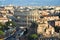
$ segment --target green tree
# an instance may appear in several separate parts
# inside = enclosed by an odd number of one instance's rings
[[[1,29],[0,32],[0,38],[4,38],[4,33]]]
[[[0,35],[4,35],[4,33],[1,29],[0,31]]]
[[[35,39],[38,38],[37,34],[33,34],[32,33],[31,38]]]
[[[60,26],[56,26],[54,27],[55,31],[55,32],[59,33],[60,27]]]
[[[4,24],[0,23],[0,30],[3,30],[4,28]]]
[[[28,36],[29,40],[34,40],[38,38],[38,35],[36,34],[32,34]]]
[[[5,26],[12,26],[12,27],[16,25],[15,22],[11,21],[9,21],[5,23]],[[11,24],[13,25],[10,25]]]

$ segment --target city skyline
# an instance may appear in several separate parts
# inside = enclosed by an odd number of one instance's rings
[[[0,5],[7,5],[11,4],[17,6],[59,6],[60,4],[60,0],[0,0]]]

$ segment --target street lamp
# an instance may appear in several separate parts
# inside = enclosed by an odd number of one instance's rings
[[[18,19],[20,19],[19,15],[17,18]]]
[[[12,24],[13,23],[10,23],[10,27]]]
[[[9,19],[9,21],[12,21],[12,19]]]

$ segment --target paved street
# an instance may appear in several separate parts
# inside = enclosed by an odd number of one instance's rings
[[[20,36],[21,37],[23,35],[24,31],[23,30],[19,30],[14,33],[14,34],[4,40],[18,40]]]

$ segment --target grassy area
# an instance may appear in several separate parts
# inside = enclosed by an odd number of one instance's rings
[[[4,35],[4,33],[1,29],[0,31],[0,35]]]

